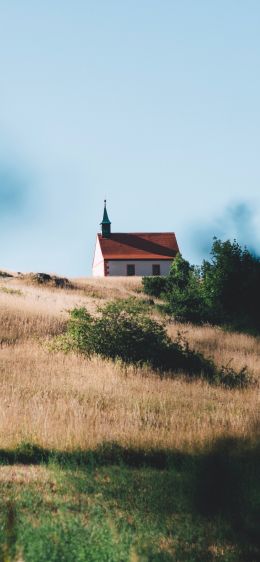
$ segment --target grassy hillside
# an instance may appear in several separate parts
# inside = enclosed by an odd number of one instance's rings
[[[0,278],[0,387],[1,397],[0,420],[1,441],[0,446],[0,490],[2,502],[0,539],[2,560],[46,561],[136,561],[259,560],[259,546],[254,522],[259,511],[260,498],[254,467],[259,455],[257,426],[259,422],[259,394],[256,386],[245,390],[232,390],[211,386],[201,380],[192,382],[179,375],[162,379],[148,370],[123,369],[109,361],[50,351],[52,337],[65,331],[69,310],[76,306],[84,306],[92,313],[109,299],[134,295],[142,298],[140,281],[136,279],[80,279],[71,281],[71,288],[57,288],[49,284],[40,285],[31,277]],[[231,362],[237,370],[245,365],[256,378],[260,378],[260,339],[241,334],[225,333],[217,328],[168,323],[168,332],[174,338],[180,330],[194,348],[213,358],[219,366]],[[234,522],[234,516],[239,510],[233,496],[242,498],[244,515]],[[219,501],[231,495],[227,503],[205,502],[215,488]],[[215,475],[215,465],[221,466]]]

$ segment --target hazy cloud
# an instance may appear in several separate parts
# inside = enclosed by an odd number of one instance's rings
[[[239,201],[225,208],[221,217],[216,217],[202,225],[194,226],[192,233],[192,244],[194,253],[200,257],[208,257],[211,250],[213,235],[223,240],[228,239],[236,239],[241,245],[245,246],[252,251],[258,254],[260,253],[260,222],[258,216],[259,214],[253,204],[245,201]]]
[[[6,165],[0,162],[0,218],[4,219],[23,212],[26,208],[28,203],[29,181],[25,173],[11,166]]]

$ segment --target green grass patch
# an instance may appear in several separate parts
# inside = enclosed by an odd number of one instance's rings
[[[23,296],[23,292],[21,290],[17,289],[13,289],[8,287],[2,286],[1,285],[0,290],[3,294],[4,293],[12,295],[21,296]]]
[[[1,450],[0,457],[0,561],[21,559],[25,562],[137,562],[208,562],[212,561],[237,562],[258,562],[260,554],[259,532],[260,496],[258,472],[260,454],[259,445],[237,440],[217,442],[213,447],[195,454],[186,454],[175,451],[161,451],[129,450],[114,444],[108,444],[93,451],[63,452],[48,451],[34,446],[24,445],[11,452]]]
[[[43,483],[39,482],[23,485],[7,483],[1,487],[1,539],[2,553],[14,557],[22,552],[24,562],[76,562],[118,562],[135,560],[150,561],[198,561],[209,560],[209,544],[212,540],[222,548],[230,547],[230,543],[222,537],[223,530],[206,523],[199,517],[192,514],[183,486],[189,486],[187,475],[173,469],[160,471],[150,468],[136,468],[109,466],[85,470],[81,469],[49,468],[49,478]],[[237,558],[233,555],[225,559],[236,562]],[[208,540],[209,528],[211,541]]]

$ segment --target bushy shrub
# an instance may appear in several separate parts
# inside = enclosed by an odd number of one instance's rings
[[[175,319],[179,321],[186,321],[196,323],[202,323],[208,320],[209,316],[202,287],[200,273],[199,269],[190,265],[188,261],[184,260],[182,256],[178,254],[172,264],[169,275],[167,278],[167,290],[165,295],[168,305],[168,311],[173,314]]]
[[[182,336],[178,336],[177,341],[172,341],[168,335],[164,325],[152,319],[144,308],[144,304],[137,299],[117,300],[108,304],[99,312],[99,316],[93,318],[84,308],[72,309],[68,329],[68,333],[64,341],[65,349],[72,349],[80,352],[88,356],[95,354],[107,359],[119,360],[126,365],[135,365],[139,366],[148,365],[153,369],[162,374],[166,372],[183,372],[192,377],[203,377],[212,383],[235,387],[236,372],[217,369],[212,360],[205,358],[202,354],[190,349],[188,343]],[[237,375],[240,387],[242,378],[246,382],[247,371]]]
[[[218,370],[216,374],[216,382],[222,385],[231,389],[234,388],[238,388],[243,389],[249,386],[256,385],[257,381],[250,375],[246,367],[244,367],[237,371],[229,365],[223,365]]]
[[[167,278],[167,292],[171,292],[172,288],[177,288],[183,291],[186,289],[189,284],[191,276],[194,272],[195,268],[190,265],[188,261],[184,259],[180,253],[178,253],[172,263],[169,274]]]
[[[119,359],[126,364],[136,364],[143,365],[147,362],[155,368],[161,368],[163,361],[163,354],[167,351],[170,341],[166,333],[164,326],[151,318],[144,311],[144,304],[129,298],[128,302],[118,300],[108,304],[100,312],[99,317],[95,318],[91,317],[85,309],[75,309],[71,312],[71,316],[69,324],[69,335],[77,349],[88,355],[95,354],[115,360]]]
[[[192,276],[191,276],[185,290],[181,289],[177,286],[172,285],[172,289],[167,294],[167,309],[174,317],[177,321],[184,322],[191,322],[196,324],[200,324],[209,320],[210,319],[203,295],[201,286],[199,280]]]
[[[166,290],[167,278],[168,277],[158,276],[148,276],[142,278],[142,283],[144,292],[149,296],[160,297],[162,293]]]

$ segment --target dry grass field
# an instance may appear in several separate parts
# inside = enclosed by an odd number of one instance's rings
[[[248,435],[257,422],[259,415],[259,390],[255,388],[244,390],[230,390],[214,387],[202,381],[188,381],[182,376],[161,379],[149,371],[136,372],[128,368],[125,372],[113,363],[96,358],[88,360],[81,356],[48,351],[48,342],[53,335],[61,333],[64,329],[69,310],[75,306],[84,306],[92,312],[109,298],[134,295],[140,287],[140,281],[136,279],[75,280],[73,289],[65,290],[32,285],[27,280],[15,278],[0,281],[0,390],[1,396],[0,417],[1,447],[12,448],[22,441],[28,441],[44,447],[63,450],[92,448],[103,442],[114,441],[120,444],[148,448],[158,447],[185,450],[193,450],[217,437],[230,435],[239,436]],[[238,370],[246,364],[253,375],[260,378],[260,339],[240,334],[226,333],[217,328],[172,324],[168,325],[169,334],[175,338],[179,332],[183,333],[193,347],[214,359],[219,366],[231,362]]]
[[[76,354],[53,351],[52,338],[64,332],[70,309],[84,305],[92,314],[109,299],[133,296],[142,297],[140,279],[74,279],[70,288],[61,289],[48,285],[37,285],[29,276],[0,279],[0,562],[171,562],[257,562],[259,553],[256,525],[259,488],[257,471],[259,414],[259,385],[245,390],[230,390],[210,385],[203,380],[190,381],[183,375],[161,378],[148,370],[123,369],[117,364],[97,358],[88,359]],[[237,370],[246,365],[256,379],[260,380],[260,340],[246,335],[230,333],[212,327],[197,327],[168,322],[167,330],[174,340],[181,331],[193,348],[213,358],[219,366],[231,362]],[[224,497],[227,507],[220,516],[203,516],[192,498],[199,489],[203,507],[205,498],[213,512],[215,499]],[[214,444],[217,438],[232,439],[211,463],[207,447]],[[241,483],[246,491],[241,505],[238,487]],[[162,467],[161,462],[166,454],[171,459]],[[240,478],[233,481],[232,466]]]

